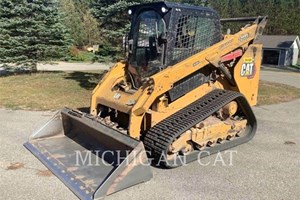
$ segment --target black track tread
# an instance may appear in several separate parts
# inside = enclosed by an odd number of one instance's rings
[[[233,100],[239,97],[245,98],[241,94],[237,92],[219,89],[215,89],[196,101],[185,107],[169,117],[163,120],[148,130],[144,138],[144,143],[146,150],[151,152],[151,157],[153,157],[155,161],[158,161],[163,153],[166,154],[168,149],[169,145],[174,141],[183,133],[193,126],[204,120]],[[164,165],[166,163],[161,163]]]

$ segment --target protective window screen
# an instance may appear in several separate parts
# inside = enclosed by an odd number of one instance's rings
[[[158,40],[165,31],[165,24],[161,16],[154,11],[145,11],[139,15],[137,24],[135,28],[136,39],[135,48],[135,52],[132,61],[133,66],[135,66],[138,73],[141,77],[146,77],[150,76],[154,74],[160,70],[161,60],[161,54],[158,50]]]
[[[220,38],[214,22],[215,19],[208,18],[196,16],[183,15],[179,17],[176,28],[175,48],[172,57],[173,62],[178,62],[183,60],[203,50],[212,45],[220,40]]]
[[[140,18],[139,30],[138,37],[138,42],[137,47],[149,47],[149,38],[154,37],[158,38],[161,33],[162,35],[162,33],[164,29],[164,25],[162,20],[159,15],[152,11],[148,11],[148,12],[143,13]]]

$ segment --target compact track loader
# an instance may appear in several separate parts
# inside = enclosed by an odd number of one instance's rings
[[[93,91],[89,114],[66,108],[62,109],[46,124],[31,136],[24,146],[38,158],[81,199],[98,199],[115,192],[150,179],[152,175],[148,159],[153,164],[168,168],[177,167],[209,154],[224,150],[249,141],[254,136],[256,129],[256,120],[251,107],[257,103],[258,86],[262,53],[262,45],[255,42],[257,37],[261,35],[268,17],[219,19],[218,14],[210,8],[162,2],[131,6],[128,12],[132,17],[131,29],[127,39],[127,60],[118,63],[108,71]],[[251,22],[243,27],[236,33],[221,35],[221,24],[247,21]],[[209,153],[199,154],[204,151]]]

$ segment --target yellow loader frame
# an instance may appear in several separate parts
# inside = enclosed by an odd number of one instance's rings
[[[104,105],[130,115],[128,132],[129,136],[139,140],[140,138],[142,129],[148,129],[167,117],[170,116],[190,103],[195,101],[214,89],[224,89],[237,91],[243,94],[251,106],[256,105],[257,101],[259,79],[261,62],[262,48],[262,44],[249,43],[256,39],[262,33],[267,21],[267,17],[258,17],[253,23],[245,26],[238,33],[231,35],[225,35],[223,40],[183,61],[171,66],[160,72],[152,76],[133,94],[122,91],[113,91],[113,86],[125,78],[126,66],[125,62],[120,62],[113,66],[107,74],[102,79],[93,91],[92,95],[90,113],[95,116],[97,115],[97,109],[99,105]],[[222,64],[221,57],[237,49],[241,49],[243,54],[239,61],[235,66],[233,76],[235,82],[234,86],[230,85],[224,76],[219,77],[215,83],[210,82],[200,86],[173,102],[169,104],[164,95],[167,91],[171,90],[175,83],[185,77],[210,64],[218,68]],[[221,19],[221,21],[228,21],[233,19]]]

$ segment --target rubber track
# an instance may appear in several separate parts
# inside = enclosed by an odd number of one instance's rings
[[[216,89],[184,108],[167,118],[163,120],[151,128],[146,134],[143,141],[145,146],[146,150],[151,152],[151,156],[157,162],[160,158],[162,153],[166,153],[168,149],[170,144],[174,141],[183,133],[195,125],[204,120],[223,107],[233,100],[241,99],[237,101],[242,110],[248,114],[247,119],[251,120],[253,128],[249,131],[255,132],[256,126],[256,120],[251,109],[243,95],[237,92],[231,91],[226,90]],[[195,156],[189,159],[189,162],[198,159]],[[247,140],[249,140],[254,136],[254,132],[251,137]],[[232,146],[224,147],[225,148],[229,148]],[[235,144],[234,146],[239,144]]]

